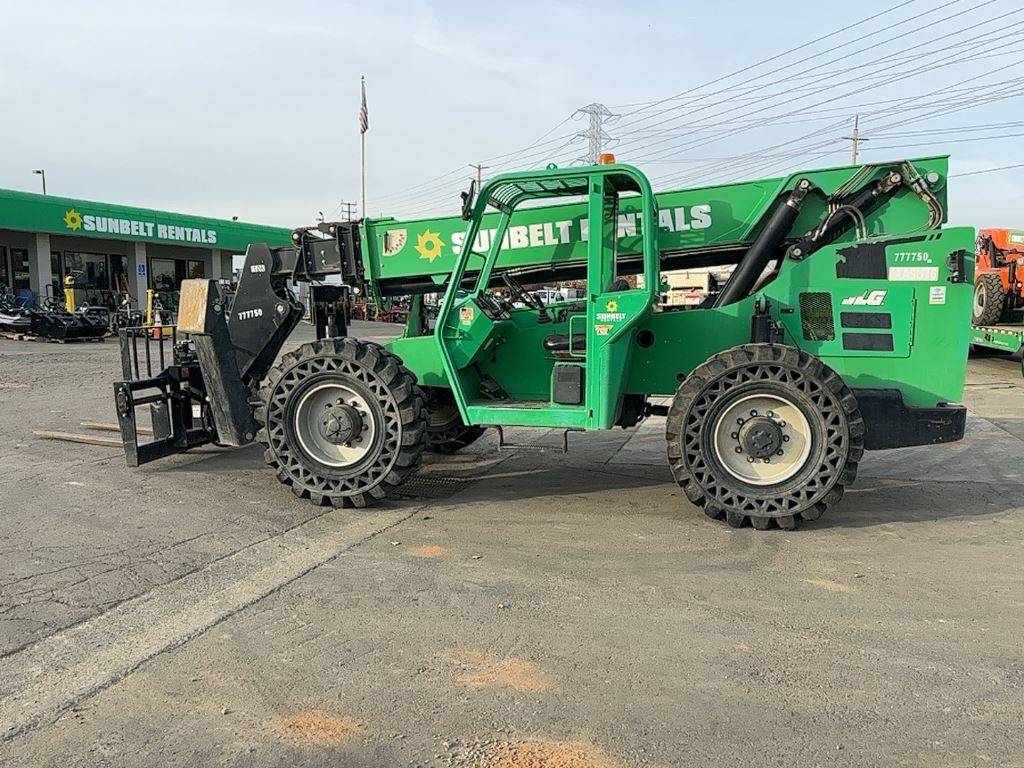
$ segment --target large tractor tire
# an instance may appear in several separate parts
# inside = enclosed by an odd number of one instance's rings
[[[451,392],[442,388],[430,388],[427,393],[427,428],[427,451],[440,454],[453,454],[474,442],[485,433],[485,428],[478,426],[468,426],[463,422]]]
[[[261,391],[256,417],[262,427],[258,438],[266,447],[264,457],[282,483],[289,486],[296,496],[309,499],[316,505],[364,507],[381,501],[421,465],[426,436],[426,414],[423,394],[399,358],[377,344],[339,337],[310,343],[282,356],[280,363],[271,370]]]
[[[977,277],[975,284],[972,315],[972,323],[976,325],[993,325],[999,322],[1002,314],[1005,302],[1005,293],[1002,282],[998,274],[992,273],[983,273]]]
[[[790,346],[751,343],[719,353],[694,370],[678,388],[668,414],[666,432],[668,458],[675,478],[689,499],[713,519],[724,519],[733,527],[742,527],[748,520],[758,531],[777,526],[791,531],[802,521],[816,520],[842,498],[845,486],[853,482],[864,450],[864,425],[856,399],[840,377],[820,361]]]

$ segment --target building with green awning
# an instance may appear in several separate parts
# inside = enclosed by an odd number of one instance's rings
[[[274,247],[290,243],[290,229],[77,199],[0,189],[0,287],[24,298],[61,294],[65,275],[72,274],[78,286],[94,292],[130,293],[143,306],[148,288],[163,292],[176,292],[182,279],[198,277],[229,279],[232,274],[232,258],[254,242],[265,242]]]

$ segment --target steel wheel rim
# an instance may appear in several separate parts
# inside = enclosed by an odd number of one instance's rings
[[[326,382],[313,387],[303,394],[296,405],[292,425],[300,447],[306,455],[323,465],[338,468],[349,467],[364,459],[373,447],[377,429],[373,411],[362,394],[352,388],[337,382]],[[342,408],[346,406],[353,409],[361,416],[361,428],[358,435],[353,434],[350,441],[338,444],[328,439],[321,429],[321,423],[325,415],[335,408]]]
[[[730,475],[747,484],[762,487],[783,483],[796,475],[805,467],[812,448],[812,431],[808,419],[797,405],[788,399],[779,395],[766,393],[755,393],[740,398],[726,406],[714,424],[712,445],[719,463]],[[743,424],[754,425],[763,423],[771,438],[781,435],[777,448],[767,457],[752,453],[749,446],[750,438],[744,441]],[[771,439],[765,438],[766,445],[771,445]]]
[[[975,287],[973,304],[976,316],[979,315],[984,308],[984,291],[981,283],[977,283]]]

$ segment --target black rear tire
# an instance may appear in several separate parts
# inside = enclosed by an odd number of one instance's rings
[[[379,502],[420,467],[426,440],[425,399],[412,374],[397,356],[378,344],[338,337],[306,344],[282,357],[278,365],[272,368],[260,393],[256,417],[262,428],[257,439],[265,445],[264,459],[296,496],[309,499],[317,506],[365,507]],[[332,413],[340,414],[330,427],[324,426]]]
[[[1003,313],[1005,302],[1005,294],[1002,282],[998,274],[989,272],[979,275],[975,282],[974,296],[972,312],[972,323],[976,325],[993,325],[998,323]]]
[[[674,477],[689,499],[713,519],[724,519],[735,528],[750,522],[759,531],[775,526],[791,531],[802,521],[816,520],[841,499],[846,486],[854,481],[864,447],[864,424],[856,399],[840,377],[821,361],[791,346],[749,343],[719,353],[694,370],[678,388],[666,421],[667,454]]]

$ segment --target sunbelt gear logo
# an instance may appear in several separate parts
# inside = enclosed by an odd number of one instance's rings
[[[428,229],[417,235],[417,242],[415,249],[420,255],[420,259],[424,259],[432,263],[441,256],[444,243],[441,238],[439,233],[431,231]]]
[[[81,229],[83,222],[83,217],[76,209],[69,209],[64,216],[64,221],[67,228],[74,231]]]
[[[604,306],[604,312],[599,312],[595,315],[597,320],[604,323],[613,322],[619,322],[625,319],[625,313],[619,311],[619,305],[617,300],[613,299],[609,299]]]

